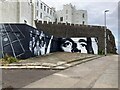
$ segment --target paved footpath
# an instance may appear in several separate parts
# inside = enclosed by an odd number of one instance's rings
[[[108,56],[96,59],[95,60],[84,63],[81,64],[67,69],[62,71],[58,72],[46,77],[32,83],[22,88],[118,88],[118,56],[116,55],[111,55],[113,56]]]
[[[35,57],[23,60],[21,60],[18,62],[4,65],[4,63],[2,66],[2,62],[0,62],[1,64],[0,68],[7,69],[53,69],[62,70],[70,67],[83,62],[91,60],[96,58],[103,57],[99,55],[88,54],[76,53],[59,52],[54,52],[56,53],[53,53],[46,55]]]

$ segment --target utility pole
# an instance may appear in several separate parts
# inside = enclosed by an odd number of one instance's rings
[[[104,30],[105,38],[105,57],[107,54],[107,39],[106,36],[107,38],[106,29],[107,29],[106,22],[106,13],[110,11],[109,10],[105,10],[104,13],[104,22],[105,26]]]

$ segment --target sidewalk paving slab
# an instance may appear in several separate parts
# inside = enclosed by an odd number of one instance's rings
[[[52,53],[47,55],[41,56],[39,56],[31,58],[24,60],[20,60],[19,62],[15,63],[8,64],[4,66],[0,66],[0,68],[16,68],[14,69],[19,68],[23,69],[27,68],[25,69],[29,68],[38,69],[36,68],[41,69],[39,68],[44,69],[57,69],[62,70],[78,64],[91,60],[95,58],[98,58],[102,56],[90,54],[75,53],[59,52],[55,52],[57,53]]]

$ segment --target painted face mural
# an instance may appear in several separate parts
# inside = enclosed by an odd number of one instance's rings
[[[96,40],[96,38],[66,38],[68,39],[64,39],[62,40],[61,49],[66,52],[78,52],[85,53],[94,54],[98,54],[98,47],[97,43],[98,43]]]
[[[77,43],[75,43],[72,39],[68,38],[66,39],[64,39],[62,40],[61,49],[66,52],[80,52],[82,51],[77,48]]]

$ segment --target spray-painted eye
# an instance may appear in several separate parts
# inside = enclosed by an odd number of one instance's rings
[[[6,38],[2,39],[6,42],[8,41],[8,38]]]
[[[68,42],[64,44],[68,45],[71,43]]]
[[[85,44],[81,44],[83,47],[87,45]]]

